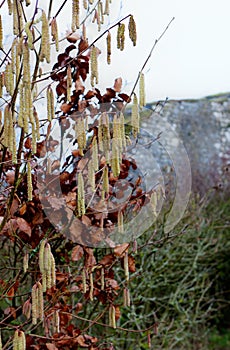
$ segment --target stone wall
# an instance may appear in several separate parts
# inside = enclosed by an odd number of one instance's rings
[[[168,101],[162,108],[154,103],[147,106],[152,111],[156,111],[148,114],[142,118],[142,127],[155,136],[162,130],[162,136],[166,129],[172,129],[168,133],[167,141],[169,149],[174,145],[177,138],[181,140],[187,152],[191,166],[193,191],[198,191],[203,193],[213,187],[223,190],[229,188],[230,141],[230,140],[230,93],[211,96],[196,100],[176,100]],[[157,155],[162,166],[167,165],[167,152],[160,152],[158,146]]]

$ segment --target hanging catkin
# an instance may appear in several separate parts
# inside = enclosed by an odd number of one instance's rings
[[[56,269],[55,262],[49,243],[45,240],[41,242],[39,252],[39,267],[42,274],[42,282],[43,292],[44,292],[49,288],[50,288],[56,284]]]
[[[92,142],[92,159],[93,169],[94,171],[98,171],[99,167],[98,156],[98,146],[96,137],[95,136]]]
[[[70,102],[71,102],[71,94],[72,80],[71,67],[72,66],[68,65],[67,70],[67,101]]]
[[[114,328],[115,330],[116,328],[116,310],[114,306],[112,305],[110,305],[109,310],[109,326]]]
[[[2,22],[2,18],[0,14],[0,49],[3,49],[3,31]]]
[[[110,64],[111,62],[111,34],[109,31],[106,39],[107,47],[107,63]]]
[[[142,109],[143,105],[144,107],[146,103],[145,96],[145,82],[144,75],[141,71],[140,75],[139,84],[139,104]]]
[[[80,28],[79,27],[79,8],[80,10],[79,4],[79,0],[72,0],[72,21],[71,28],[73,33],[76,29]]]
[[[121,50],[122,51],[124,50],[125,38],[125,25],[124,23],[120,23],[118,26],[117,35],[117,48]]]
[[[49,29],[49,25],[48,20],[46,16],[46,14],[44,10],[42,10],[42,28],[41,43],[40,60],[43,62],[45,58],[47,63],[50,63],[50,42]]]
[[[46,91],[47,95],[46,98],[47,96],[47,118],[49,122],[50,120],[50,123],[55,116],[54,107],[54,96],[53,91],[50,85],[49,85]]]
[[[55,42],[56,51],[58,52],[59,50],[59,45],[58,32],[58,28],[57,24],[56,17],[54,17],[51,22],[51,29],[52,41]]]
[[[27,193],[28,201],[32,201],[32,193],[33,189],[32,184],[32,180],[31,165],[30,161],[28,161],[27,166]]]
[[[109,0],[106,0],[105,2],[104,15],[109,15],[110,11],[109,5],[109,3],[110,5]]]
[[[132,108],[131,121],[133,136],[136,138],[139,131],[139,115],[138,100],[136,95],[134,92],[133,103]]]
[[[88,182],[91,188],[91,191],[94,192],[95,190],[95,173],[94,169],[93,160],[91,159],[88,163]]]
[[[133,46],[136,46],[137,37],[136,28],[136,24],[132,15],[131,14],[129,21],[128,28],[129,32],[129,36],[132,42],[133,42]]]
[[[7,0],[8,10],[9,15],[11,15],[13,10],[13,8],[11,0]]]
[[[97,49],[94,45],[91,49],[90,57],[91,75],[91,84],[94,88],[95,83],[98,84],[98,70],[97,53]]]
[[[75,136],[77,140],[79,152],[82,157],[84,155],[83,151],[86,146],[86,139],[85,126],[84,119],[80,117],[81,118],[78,118],[75,124]]]
[[[82,173],[79,173],[78,176],[78,188],[77,195],[78,199],[77,206],[78,212],[78,216],[81,216],[85,214],[85,195],[84,186],[84,182],[83,178]]]
[[[24,332],[20,330],[16,330],[14,335],[13,342],[13,350],[26,350],[26,341]]]
[[[23,23],[23,19],[22,6],[21,1],[15,0],[13,0],[13,34],[17,36],[19,36],[24,26]]]

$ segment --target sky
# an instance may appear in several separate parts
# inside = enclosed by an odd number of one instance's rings
[[[103,29],[107,28],[126,15],[133,14],[137,25],[137,46],[133,47],[130,41],[126,36],[125,50],[121,52],[116,49],[116,27],[111,32],[113,44],[112,55],[112,64],[107,67],[105,53],[105,37],[98,41],[97,45],[102,51],[99,66],[99,85],[104,87],[111,87],[115,78],[122,76],[124,92],[130,93],[138,74],[148,55],[155,41],[159,37],[173,17],[176,17],[167,31],[157,45],[145,67],[146,94],[148,102],[167,98],[172,99],[198,98],[213,94],[230,91],[230,0],[224,0],[173,0],[112,0],[111,13],[107,19]],[[71,0],[68,0],[67,5],[58,18],[60,35],[65,35],[66,30],[71,28]],[[88,30],[90,40],[95,38],[98,34],[96,24]],[[52,16],[64,0],[55,0]],[[49,2],[45,0],[39,0],[39,6],[46,8]],[[4,16],[6,5],[4,9],[0,9]]]

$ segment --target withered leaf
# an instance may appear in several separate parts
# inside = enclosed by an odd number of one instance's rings
[[[16,309],[13,307],[7,307],[4,311],[4,315],[8,316],[12,316],[15,320],[16,318]]]
[[[80,53],[84,51],[88,48],[89,44],[88,46],[88,41],[83,39],[81,39],[78,46],[78,53]]]
[[[83,256],[84,255],[84,251],[82,247],[79,245],[75,246],[72,250],[71,257],[72,261],[76,261],[80,260]]]
[[[80,35],[76,32],[74,32],[68,35],[67,33],[68,37],[67,35],[67,40],[71,43],[75,43],[80,39]]]
[[[58,350],[58,348],[52,343],[46,343],[46,346],[48,350]]]
[[[129,243],[124,243],[120,245],[119,245],[114,248],[114,254],[117,256],[122,257],[124,256],[126,251],[127,251],[129,247]]]
[[[131,102],[130,96],[126,95],[128,94],[122,93],[118,95],[121,99],[128,103]]]
[[[129,255],[128,258],[128,264],[129,270],[130,272],[134,272],[136,271],[135,262],[135,258],[133,256]]]
[[[115,259],[113,254],[107,254],[109,255],[105,255],[99,262],[99,264],[104,265],[102,266],[111,265],[113,263],[114,259]]]
[[[115,90],[113,91],[120,92],[121,91],[122,83],[122,78],[120,77],[116,79],[115,80],[114,85],[113,89]]]

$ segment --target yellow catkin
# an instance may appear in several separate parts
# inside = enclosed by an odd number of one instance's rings
[[[116,310],[114,306],[112,305],[110,305],[109,310],[109,326],[114,328],[115,330],[116,328],[116,320],[115,316],[116,314]]]
[[[122,51],[124,50],[125,36],[125,25],[126,24],[123,23],[119,24],[117,32],[117,48],[121,50]]]
[[[23,270],[25,274],[28,269],[29,257],[29,255],[27,251],[24,255],[23,260]]]
[[[11,15],[13,10],[13,8],[11,0],[7,0],[8,10],[9,15]]]
[[[39,313],[38,302],[37,285],[38,284],[34,284],[34,286],[32,288],[32,297],[31,301],[32,307],[32,324],[35,325],[37,324],[38,315]]]
[[[50,41],[49,30],[49,26],[48,19],[47,19],[45,11],[43,9],[42,14],[42,30],[41,41],[41,45],[40,58],[42,62],[43,62],[45,59],[47,63],[50,63]]]
[[[2,344],[2,340],[1,331],[0,332],[0,350],[4,349],[3,348]]]
[[[56,51],[58,52],[59,50],[59,45],[58,32],[58,28],[56,18],[54,17],[51,22],[51,29],[52,41],[55,42]]]
[[[124,269],[125,277],[126,281],[129,281],[129,271],[128,256],[128,252],[125,252],[124,259]]]
[[[109,31],[106,39],[107,47],[107,63],[110,64],[111,62],[111,34]]]
[[[119,145],[117,139],[112,138],[112,144],[111,167],[114,177],[118,177],[120,173],[120,158]]]
[[[52,253],[51,254],[51,286],[55,286],[56,284],[56,266],[54,257]]]
[[[43,292],[46,292],[47,288],[47,271],[45,270],[42,274],[42,280]]]
[[[84,9],[88,10],[87,9],[88,7],[88,3],[87,0],[83,0],[83,5]]]
[[[133,136],[136,138],[139,131],[139,125],[140,119],[139,115],[138,100],[136,94],[134,94],[133,103],[132,108],[131,121]]]
[[[33,110],[34,120],[35,118],[36,133],[36,137],[38,141],[40,138],[40,123],[39,119],[38,114],[35,108]]]
[[[132,42],[133,42],[133,46],[136,46],[137,36],[136,28],[136,24],[134,19],[132,15],[131,14],[129,21],[128,28],[129,32],[129,36]]]
[[[109,0],[106,0],[105,2],[104,15],[109,15],[110,11]]]
[[[95,190],[95,173],[92,158],[88,163],[88,182],[91,188],[91,191],[94,192]]]
[[[82,28],[82,38],[85,40],[87,40],[86,28],[85,23],[83,23]]]
[[[143,105],[144,107],[146,103],[145,94],[145,78],[143,73],[140,73],[139,86],[139,104],[142,109]]]
[[[26,350],[26,340],[25,333],[22,331],[20,331],[19,334],[19,343],[18,350]]]
[[[128,288],[126,287],[124,288],[123,299],[123,306],[125,307],[129,307],[130,305],[130,293]]]
[[[87,290],[86,279],[86,273],[84,268],[83,267],[82,274],[82,290],[84,294],[85,294]]]
[[[42,240],[40,244],[39,251],[39,264],[40,272],[43,273],[44,271],[44,250],[46,242],[46,240]]]
[[[122,147],[125,151],[126,148],[126,143],[125,128],[125,122],[123,113],[120,113],[120,131],[121,135]]]
[[[93,4],[94,2],[94,0],[88,0],[89,2],[89,4]]]
[[[51,248],[49,243],[46,243],[44,250],[44,256],[43,254],[44,260],[44,270],[48,271],[50,268],[50,260]]]
[[[119,153],[119,161],[121,162],[122,143],[122,139],[121,135],[122,131],[121,121],[119,117],[115,114],[113,120],[113,138],[116,139],[118,147]]]
[[[123,215],[122,211],[119,211],[118,214],[118,232],[120,233],[124,233],[124,228],[123,219]]]
[[[3,49],[3,33],[2,18],[0,14],[0,16],[0,49]]]
[[[3,128],[4,126],[3,138],[2,142],[5,147],[8,147],[9,145],[9,126],[10,118],[9,116],[10,112],[9,105],[6,105],[5,109],[4,110],[4,124]]]
[[[55,333],[59,333],[60,331],[60,323],[59,310],[55,310],[53,314],[53,332]]]
[[[26,0],[26,6],[28,6],[32,3],[31,2],[30,0]]]
[[[44,308],[43,291],[43,287],[41,283],[39,282],[37,282],[37,289],[38,293],[37,291],[38,305],[38,315],[37,315],[40,320],[43,320],[44,318]]]
[[[105,193],[109,193],[109,175],[108,168],[106,165],[103,170],[102,183],[102,188]]]
[[[79,4],[79,0],[72,0],[72,22],[71,27],[73,33],[76,29],[80,28],[79,27],[79,10],[80,8]]]
[[[85,214],[85,195],[84,186],[84,182],[83,178],[82,173],[79,173],[78,176],[78,193],[77,191],[78,197],[78,201],[77,205],[78,211],[78,216],[81,216]]]
[[[31,21],[29,21],[25,24],[25,28],[24,29],[27,36],[27,40],[29,48],[29,49],[33,50],[34,49],[33,40],[34,39],[33,36],[31,28]]]
[[[5,71],[5,75],[4,77],[6,90],[12,97],[14,90],[14,81],[12,69],[12,65],[9,61],[8,64],[6,66]]]
[[[98,146],[96,137],[94,137],[92,144],[92,163],[94,171],[98,171],[99,167],[98,156]]]
[[[67,101],[70,102],[71,102],[71,94],[72,80],[71,67],[72,66],[68,65],[67,70]]]
[[[99,128],[102,128],[99,131],[101,134],[100,138],[102,138],[102,147],[100,148],[100,142],[99,145],[99,149],[102,149],[104,151],[105,159],[106,157],[106,162],[109,163],[110,161],[109,155],[110,147],[110,134],[109,121],[109,117],[107,113],[102,113],[99,123]]]
[[[104,23],[104,19],[103,6],[102,1],[100,0],[98,3],[98,13],[100,24],[103,24]]]
[[[79,152],[82,157],[84,155],[83,151],[86,146],[86,139],[85,126],[84,119],[82,118],[78,118],[77,122],[75,124],[75,136],[77,140]]]
[[[2,73],[0,73],[0,98],[2,98],[3,94],[4,79],[4,74]]]
[[[105,288],[105,271],[103,266],[101,269],[101,290],[104,290]]]
[[[49,85],[46,91],[47,105],[47,118],[49,122],[50,120],[50,123],[55,116],[54,105],[54,96],[53,91],[50,85]]]
[[[0,110],[0,133],[2,130],[2,110]]]
[[[98,70],[97,53],[97,49],[94,45],[91,49],[90,57],[91,75],[91,85],[94,86],[96,84],[98,84]]]
[[[15,0],[13,0],[13,34],[16,35],[20,35],[20,34],[24,27],[23,23],[23,19],[22,6],[21,1]]]
[[[94,287],[93,278],[93,274],[94,273],[90,272],[89,277],[89,298],[92,302],[93,300]]]
[[[28,201],[32,201],[32,193],[33,189],[32,184],[32,177],[31,168],[31,164],[29,161],[27,164],[27,191]]]

